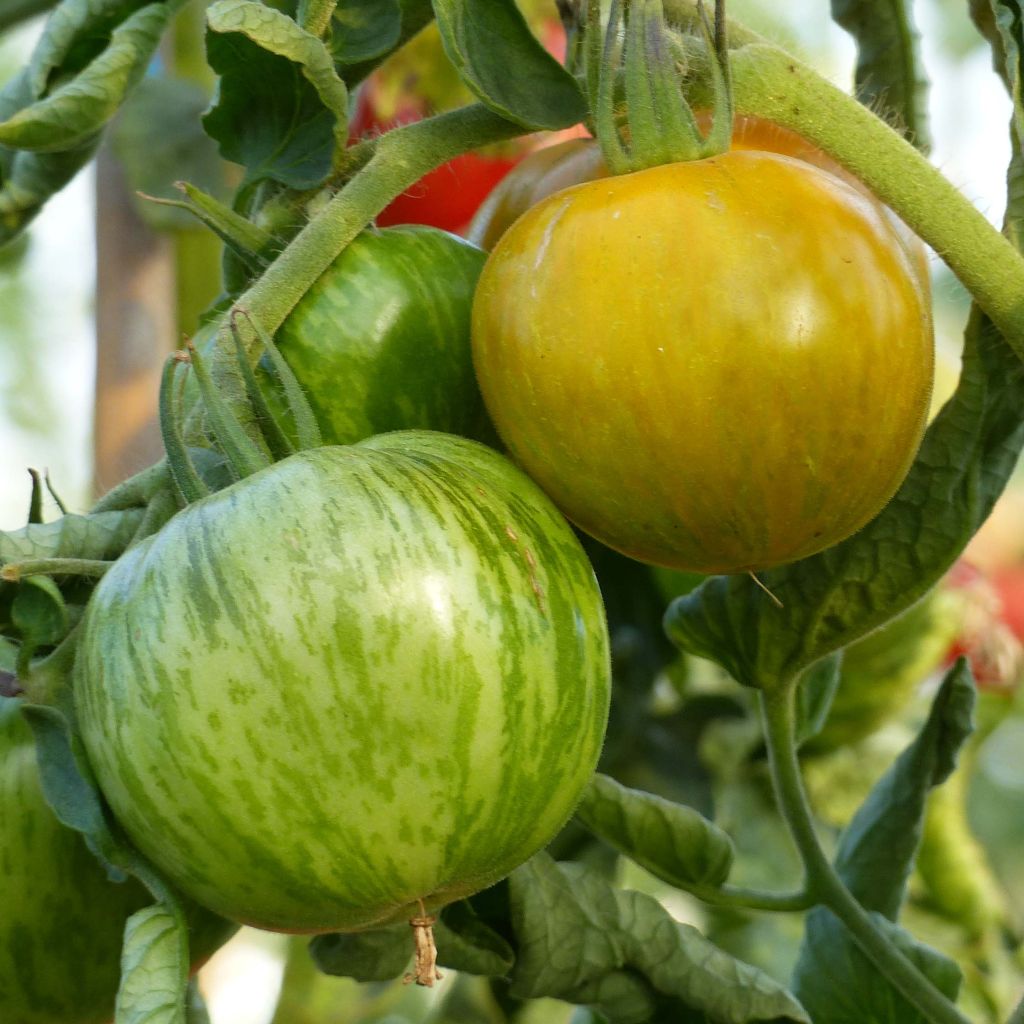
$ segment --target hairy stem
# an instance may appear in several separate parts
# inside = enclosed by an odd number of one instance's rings
[[[875,925],[838,876],[819,843],[802,781],[796,750],[794,687],[785,687],[774,692],[761,694],[766,737],[777,801],[805,867],[810,892],[843,923],[861,950],[887,980],[933,1024],[968,1024],[967,1020],[917,968]]]

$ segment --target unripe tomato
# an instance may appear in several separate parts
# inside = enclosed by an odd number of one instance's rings
[[[119,980],[122,939],[126,920],[131,914],[154,901],[134,879],[121,884],[110,881],[104,868],[89,851],[81,835],[63,826],[46,803],[40,781],[33,735],[19,712],[19,701],[0,697],[0,926],[0,1020],[7,1024],[101,1024],[112,1019]],[[235,928],[205,912],[197,911],[193,913],[193,951],[197,961],[210,955]]]
[[[302,932],[358,930],[428,912],[493,884],[550,841],[573,811],[600,755],[611,689],[607,629],[594,573],[573,532],[538,488],[503,457],[480,444],[433,432],[395,432],[345,447],[323,447],[301,452],[189,506],[155,535],[130,550],[100,581],[87,608],[76,672],[76,706],[89,759],[115,813],[132,840],[182,891],[233,919],[266,928]]]
[[[485,266],[475,297],[473,319],[474,362],[488,412],[510,452],[578,526],[623,554],[669,567],[704,572],[753,571],[808,556],[850,535],[876,515],[896,490],[913,461],[926,421],[934,365],[930,315],[909,255],[876,204],[829,173],[792,159],[755,151],[733,151],[709,160],[668,165],[579,185],[552,195],[525,213],[504,235]]]

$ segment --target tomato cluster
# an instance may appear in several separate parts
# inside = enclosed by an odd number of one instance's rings
[[[610,699],[609,645],[601,597],[586,555],[563,516],[607,545],[646,563],[700,572],[747,572],[801,558],[844,539],[876,515],[904,478],[923,432],[931,383],[931,323],[920,246],[898,222],[815,149],[764,122],[742,121],[732,153],[610,177],[593,140],[577,139],[530,155],[485,202],[470,232],[483,249],[431,228],[384,228],[411,215],[404,199],[348,247],[307,294],[278,332],[276,346],[307,395],[325,446],[296,453],[187,506],[157,533],[130,549],[96,587],[82,623],[75,677],[78,723],[93,772],[126,834],[182,893],[231,920],[287,931],[359,930],[425,915],[495,882],[552,839],[570,815],[598,760]],[[256,369],[268,414],[295,446],[300,436],[287,383],[267,358]],[[465,206],[429,220],[461,228],[510,160],[462,191]],[[484,406],[514,462],[466,436],[497,443]],[[114,928],[132,907],[111,904]],[[110,983],[96,998],[108,1013]]]

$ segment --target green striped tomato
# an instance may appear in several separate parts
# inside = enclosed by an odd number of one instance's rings
[[[470,350],[470,319],[474,290],[486,257],[480,249],[446,232],[420,225],[365,231],[347,247],[300,301],[276,334],[276,342],[307,393],[327,444],[348,444],[390,430],[421,428],[479,437],[487,421],[475,379]],[[261,367],[268,384],[273,380],[266,359]]]
[[[86,610],[75,697],[84,741],[100,784],[130,837],[184,892],[226,916],[265,928],[309,933],[366,928],[408,918],[421,899],[430,911],[496,882],[550,840],[568,818],[596,765],[607,716],[611,672],[603,607],[591,567],[570,528],[536,486],[500,455],[474,442],[431,432],[398,432],[349,446],[304,451],[190,506],[153,537],[128,552],[100,582]]]
[[[112,1019],[119,980],[121,943],[126,918],[153,901],[136,881],[114,884],[79,835],[61,824],[47,805],[41,788],[33,738],[18,709],[19,701],[0,697],[0,919],[0,1020],[8,1024],[101,1024]],[[197,955],[209,955],[227,936],[225,925],[205,914],[193,919],[199,929],[194,936]]]

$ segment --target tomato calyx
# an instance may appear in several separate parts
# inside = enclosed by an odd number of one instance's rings
[[[692,61],[684,43],[669,33],[662,0],[613,1],[603,39],[600,30],[600,3],[590,0],[585,35],[587,79],[597,138],[612,174],[628,173],[663,164],[702,159],[726,152],[730,149],[733,106],[728,60],[728,44],[723,0],[716,0],[713,25],[702,4],[698,4],[698,22],[702,38],[699,57],[711,57]],[[680,68],[692,65],[710,80],[712,126],[705,137],[690,106],[683,94]],[[623,118],[620,103],[624,97],[626,110]]]

